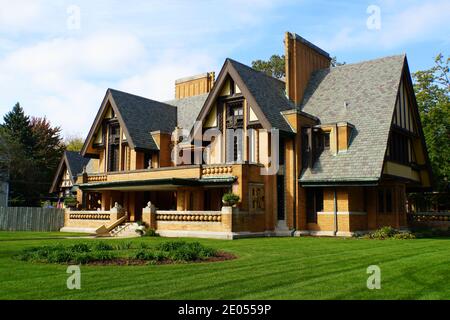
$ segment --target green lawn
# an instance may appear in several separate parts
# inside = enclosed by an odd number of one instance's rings
[[[231,241],[209,240],[196,240],[208,246],[234,253],[239,259],[223,262],[191,264],[107,267],[93,266],[81,266],[81,290],[67,290],[66,285],[67,275],[65,266],[57,265],[36,264],[14,260],[12,256],[24,248],[33,246],[92,241],[88,239],[48,239],[62,234],[46,233],[12,233],[0,232],[0,299],[234,299],[450,299],[450,239],[384,240],[368,240],[321,238],[262,238]],[[369,265],[379,265],[382,275],[381,290],[368,290],[366,286],[367,276],[366,270]],[[154,244],[168,240],[163,238],[140,238],[126,241],[142,241]],[[125,240],[102,240],[111,242]]]

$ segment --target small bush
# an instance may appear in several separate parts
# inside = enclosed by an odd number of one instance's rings
[[[148,247],[147,243],[143,242],[139,243],[138,247],[141,249],[148,249]]]
[[[397,232],[394,228],[387,226],[388,227],[383,227],[375,231],[372,235],[373,238],[378,239],[386,239],[390,238],[396,234]]]
[[[202,245],[198,242],[194,242],[188,243],[184,241],[173,241],[169,242],[165,242],[160,244],[157,249],[168,253],[169,257],[174,260],[179,261],[195,261],[195,260],[208,258],[217,255],[217,251],[214,249],[206,247]]]
[[[397,240],[416,239],[415,235],[410,232],[406,232],[400,231],[388,226],[379,229],[364,236],[362,238],[371,239],[383,240],[390,239],[399,239]]]
[[[89,245],[85,243],[77,243],[79,244],[75,244],[67,248],[69,250],[73,252],[80,252],[78,253],[86,252],[90,252],[91,250]]]
[[[154,261],[158,262],[163,260],[167,258],[167,256],[164,252],[160,251],[154,251],[150,250],[140,249],[132,256],[134,259],[150,261]]]
[[[108,251],[113,250],[113,246],[109,245],[109,244],[103,241],[101,241],[93,244],[92,248],[95,250],[100,251]]]
[[[150,237],[157,237],[159,236],[154,229],[146,229],[144,234],[143,235],[143,236]]]
[[[132,243],[130,242],[119,242],[115,244],[114,247],[115,250],[128,250],[132,248]]]
[[[391,238],[402,240],[404,240],[415,239],[416,237],[415,235],[409,232],[401,232],[396,234]]]
[[[173,251],[185,246],[186,246],[187,243],[185,241],[179,240],[181,241],[172,241],[164,242],[158,245],[157,248],[158,250],[167,251]]]
[[[222,199],[224,204],[229,206],[233,206],[239,202],[240,201],[240,197],[237,195],[233,193],[227,193],[225,194],[224,194]]]

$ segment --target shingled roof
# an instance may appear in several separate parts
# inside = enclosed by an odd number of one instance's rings
[[[65,156],[67,160],[67,164],[69,171],[72,176],[73,180],[75,181],[78,174],[82,173],[83,169],[88,163],[90,159],[82,157],[80,153],[78,152],[69,151],[65,151]]]
[[[62,157],[56,172],[50,191],[52,193],[57,191],[57,184],[60,178],[64,173],[63,168],[66,167],[72,180],[72,183],[75,183],[78,175],[82,173],[85,166],[87,166],[90,159],[82,156],[79,152],[69,151],[65,151]]]
[[[209,94],[208,93],[200,95],[185,98],[167,101],[164,103],[177,107],[177,125],[181,128],[191,130],[195,122],[196,118],[204,104]]]
[[[319,118],[321,123],[348,122],[355,126],[349,147],[346,152],[334,155],[330,152],[324,151],[315,163],[313,169],[307,169],[302,173],[300,181],[304,183],[347,181],[376,181],[381,177],[386,149],[400,81],[406,60],[405,55],[398,55],[354,64],[350,64],[326,70],[320,70],[313,74],[306,90],[304,99],[301,106],[301,110]]]
[[[150,133],[154,131],[161,131],[171,133],[177,125],[177,109],[171,105],[124,92],[112,89],[109,90],[118,109],[119,116],[123,122],[126,132],[128,132],[128,138],[136,149],[158,150],[158,146],[153,139]]]
[[[234,68],[253,97],[272,127],[288,132],[292,132],[291,128],[284,118],[281,113],[283,111],[294,109],[294,105],[287,97],[285,91],[285,82],[265,74],[241,63],[231,59],[227,59]]]

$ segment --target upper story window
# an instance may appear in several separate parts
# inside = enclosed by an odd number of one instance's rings
[[[408,165],[415,162],[415,158],[411,138],[407,135],[396,131],[392,131],[389,142],[388,152],[387,156],[389,160],[401,163],[402,164]]]
[[[235,102],[227,103],[227,128],[242,128],[244,124],[244,116],[243,105],[243,101],[239,101]]]
[[[120,139],[120,127],[117,122],[113,122],[108,125],[109,134],[108,137],[108,171],[111,172],[119,171],[119,153],[120,147],[119,149]]]

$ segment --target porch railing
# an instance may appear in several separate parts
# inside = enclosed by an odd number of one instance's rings
[[[222,222],[222,211],[159,211],[159,209],[156,213],[156,221],[168,221],[199,222]]]
[[[417,213],[409,214],[409,218],[411,222],[436,222],[441,221],[446,222],[450,221],[450,212],[421,212]]]

